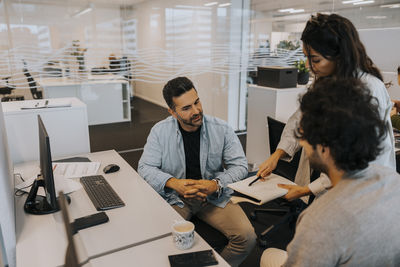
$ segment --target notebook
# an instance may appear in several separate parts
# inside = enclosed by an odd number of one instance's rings
[[[277,184],[285,184],[296,185],[295,183],[281,176],[274,174],[269,175],[265,181],[260,180],[256,182],[249,186],[250,183],[258,177],[253,176],[237,182],[228,185],[228,187],[234,190],[235,192],[230,200],[235,204],[239,202],[249,202],[257,205],[261,205],[265,203],[280,197],[284,196],[288,190],[278,187]]]

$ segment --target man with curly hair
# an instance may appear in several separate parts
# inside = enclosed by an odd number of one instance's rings
[[[400,266],[400,229],[398,225],[400,213],[397,207],[400,202],[400,175],[390,168],[372,163],[382,150],[382,141],[387,133],[387,125],[380,119],[377,99],[371,96],[369,90],[357,79],[350,78],[344,79],[325,78],[318,80],[300,101],[301,119],[295,134],[309,159],[311,167],[328,175],[333,188],[312,203],[298,218],[295,235],[285,251],[272,248],[265,251],[261,259],[261,266]]]

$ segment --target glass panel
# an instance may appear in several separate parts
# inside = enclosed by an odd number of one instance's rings
[[[7,78],[11,86],[17,89],[13,92],[24,94],[26,99],[32,98],[29,89],[42,90],[42,85],[49,81],[68,82],[79,84],[111,74],[114,79],[126,79],[131,81],[136,95],[164,106],[161,90],[166,81],[178,76],[187,76],[193,80],[199,92],[206,113],[228,120],[234,128],[238,129],[238,110],[241,70],[246,68],[242,55],[246,54],[242,44],[243,28],[242,14],[247,11],[243,3],[250,0],[215,1],[195,0],[185,1],[177,0],[165,1],[157,0],[139,1],[83,1],[67,0],[43,1],[6,0],[0,2],[1,19],[0,24],[0,78]],[[27,74],[36,82],[28,83]]]

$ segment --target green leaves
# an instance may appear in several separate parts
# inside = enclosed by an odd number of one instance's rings
[[[309,71],[309,70],[306,65],[306,61],[302,59],[298,61],[296,61],[294,62],[294,66],[297,68],[299,73],[303,72],[304,73],[310,72]]]

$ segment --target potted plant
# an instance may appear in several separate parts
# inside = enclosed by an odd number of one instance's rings
[[[302,60],[296,61],[295,61],[294,65],[298,70],[298,72],[297,83],[303,85],[308,83],[309,79],[309,70],[306,66],[306,65],[305,61],[301,59]]]

